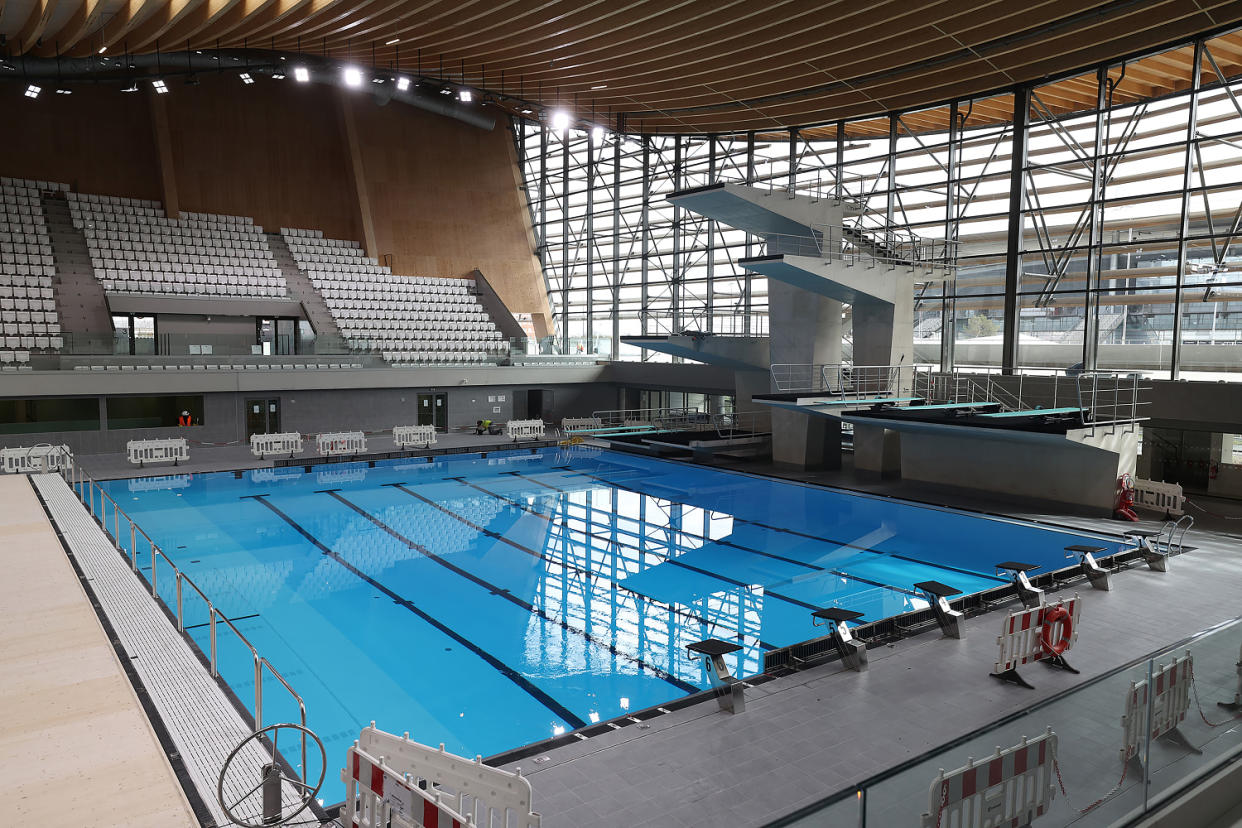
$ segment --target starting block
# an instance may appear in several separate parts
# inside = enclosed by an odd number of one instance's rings
[[[867,669],[866,644],[853,638],[845,622],[862,620],[863,613],[832,607],[812,612],[814,626],[832,626],[830,638],[847,668],[860,672]],[[820,621],[829,622],[821,625]]]
[[[1031,584],[1026,573],[1041,568],[1037,565],[1011,561],[1006,561],[995,565],[997,576],[1008,573],[1012,579],[1017,596],[1026,608],[1031,609],[1041,606],[1045,600],[1045,596],[1042,590],[1035,587]]]
[[[1141,555],[1152,571],[1167,572],[1168,566],[1168,551],[1161,552],[1153,544],[1153,539],[1162,534],[1163,530],[1136,529],[1124,531],[1126,538]]]
[[[745,708],[744,690],[746,686],[732,675],[722,656],[741,650],[741,645],[727,642],[718,639],[710,638],[687,646],[688,654],[691,660],[695,661],[701,657],[713,687],[717,689],[717,700],[721,710],[732,714],[744,712]]]
[[[1095,553],[1106,551],[1107,547],[1080,545],[1065,546],[1065,550],[1070,553],[1066,558],[1076,558],[1083,573],[1088,579],[1093,588],[1105,591],[1110,589],[1107,571],[1100,567],[1094,558]]]
[[[965,636],[964,622],[965,618],[963,613],[952,609],[946,599],[952,596],[961,594],[961,590],[936,581],[925,581],[913,585],[915,589],[923,593],[930,602],[938,624],[946,637],[961,639]]]

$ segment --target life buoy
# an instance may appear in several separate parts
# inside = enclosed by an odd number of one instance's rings
[[[1044,615],[1041,632],[1041,644],[1044,650],[1058,656],[1062,655],[1070,646],[1073,630],[1073,620],[1068,610],[1061,604],[1048,610]],[[1062,623],[1060,639],[1054,643],[1051,639],[1051,633],[1052,625],[1058,622]]]
[[[1118,480],[1118,494],[1115,514],[1115,518],[1137,522],[1139,519],[1133,508],[1135,501],[1135,493],[1133,479],[1129,473],[1124,473]]]

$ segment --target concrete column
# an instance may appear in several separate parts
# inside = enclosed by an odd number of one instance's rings
[[[913,352],[913,277],[890,273],[888,277],[901,279],[893,303],[860,296],[852,306],[853,328],[853,361],[855,366],[874,366],[897,365],[905,369],[898,372],[900,381],[893,395],[906,396],[911,392]],[[895,477],[901,474],[901,447],[899,433],[876,426],[856,426],[854,430],[854,466],[856,472],[868,477]]]
[[[838,364],[841,359],[841,302],[774,280],[769,280],[770,363],[819,364]],[[771,414],[773,462],[805,469],[840,468],[840,421],[773,409]]]

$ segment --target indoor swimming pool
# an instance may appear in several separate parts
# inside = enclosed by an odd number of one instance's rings
[[[831,605],[860,611],[871,621],[926,606],[911,586],[934,579],[971,594],[1003,584],[992,568],[1000,560],[1023,560],[1050,570],[1066,567],[1064,547],[1087,539],[1114,552],[1117,539],[597,449],[575,448],[513,451],[359,463],[109,481],[104,488],[304,697],[310,726],[322,737],[333,763],[367,723],[466,755],[490,755],[666,702],[710,686],[701,666],[687,659],[685,646],[711,636],[743,645],[730,662],[743,677],[762,671],[764,652],[825,634],[812,624],[811,611]],[[251,655],[222,627],[217,644],[222,675],[241,700],[254,695]],[[184,595],[187,633],[208,652],[207,611]],[[264,723],[297,720],[286,695],[265,695]],[[171,608],[177,599],[174,580],[159,572],[158,592]],[[331,771],[321,796],[330,803],[344,796]]]

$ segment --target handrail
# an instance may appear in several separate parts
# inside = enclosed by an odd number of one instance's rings
[[[136,541],[139,535],[148,543],[151,560],[150,592],[153,598],[159,599],[157,558],[162,558],[174,571],[176,592],[175,615],[178,632],[185,634],[185,618],[183,600],[183,588],[186,584],[201,597],[208,611],[209,643],[208,662],[212,678],[219,678],[217,623],[221,620],[251,653],[254,667],[255,693],[253,716],[255,731],[263,730],[263,676],[265,669],[281,684],[298,706],[300,723],[305,729],[307,720],[304,700],[286,679],[257,649],[226,615],[220,611],[202,589],[178,567],[154,541],[76,461],[70,453],[59,474],[108,536],[106,501],[111,502],[113,517],[112,541],[118,553],[124,555],[120,532],[122,515],[129,524],[130,530],[129,558],[132,572],[138,577]],[[307,750],[306,736],[303,732],[301,748],[302,769],[306,768]],[[95,515],[96,489],[98,493],[99,516]]]

